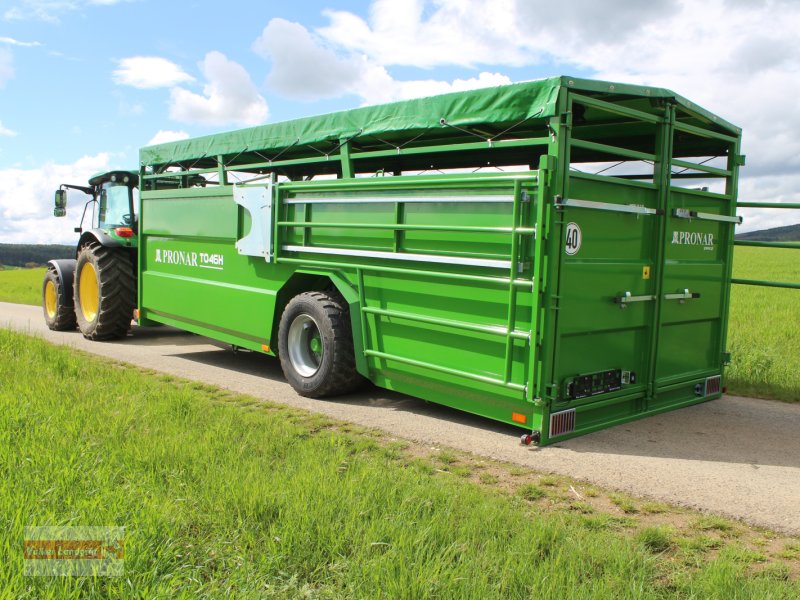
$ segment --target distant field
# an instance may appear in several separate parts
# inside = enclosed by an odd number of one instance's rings
[[[0,301],[39,305],[41,302],[42,282],[46,268],[25,269],[12,268],[0,271]]]
[[[738,285],[733,285],[732,293],[728,345],[733,361],[727,371],[729,391],[736,394],[772,398],[795,402],[800,401],[800,291]],[[746,248],[735,248],[734,277],[742,278],[800,282],[800,251],[780,249]],[[0,273],[0,301],[40,304],[43,269],[19,269]]]
[[[740,285],[734,285],[732,291],[728,345],[733,360],[727,371],[729,391],[737,394],[769,397],[796,402],[800,400],[800,290],[781,289]],[[735,247],[734,277],[800,283],[800,251],[796,250]]]
[[[612,493],[567,478],[538,474],[442,449],[437,452],[317,415],[270,404],[213,387],[141,371],[0,328],[0,462],[3,474],[0,501],[1,595],[8,598],[227,597],[330,598],[740,598],[800,598],[800,541],[720,518]],[[67,525],[125,526],[125,576],[116,578],[24,577],[22,550],[24,526]]]

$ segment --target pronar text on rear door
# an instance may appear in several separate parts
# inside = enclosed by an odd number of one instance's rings
[[[659,222],[657,189],[646,186],[632,186],[611,181],[606,183],[574,176],[570,181],[570,198],[561,201],[562,236],[559,271],[557,325],[553,380],[558,389],[557,400],[552,410],[644,393],[652,341],[655,299],[654,261]]]

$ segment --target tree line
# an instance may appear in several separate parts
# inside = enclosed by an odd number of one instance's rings
[[[75,258],[75,247],[69,245],[51,244],[45,245],[23,244],[0,244],[0,265],[23,267],[36,267],[45,265],[50,259],[69,258]]]

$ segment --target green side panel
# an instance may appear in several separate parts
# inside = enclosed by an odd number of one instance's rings
[[[269,265],[261,258],[240,255],[235,247],[238,231],[249,229],[249,217],[233,201],[231,188],[192,189],[167,192],[142,193],[141,280],[140,310],[145,318],[168,323],[257,350],[270,342],[276,292],[292,271],[288,268]]]

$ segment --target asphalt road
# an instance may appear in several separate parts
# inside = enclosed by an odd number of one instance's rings
[[[572,476],[605,487],[675,504],[702,509],[793,534],[800,534],[800,405],[733,396],[634,422],[543,448],[522,447],[518,442],[519,430],[399,394],[372,387],[360,393],[332,400],[312,400],[298,396],[284,380],[277,359],[253,353],[233,353],[227,346],[170,328],[135,328],[127,339],[114,342],[89,342],[77,332],[52,332],[45,327],[40,308],[0,302],[0,326],[26,331],[47,340],[152,369],[387,431],[391,435],[437,446],[446,446],[544,471]]]

